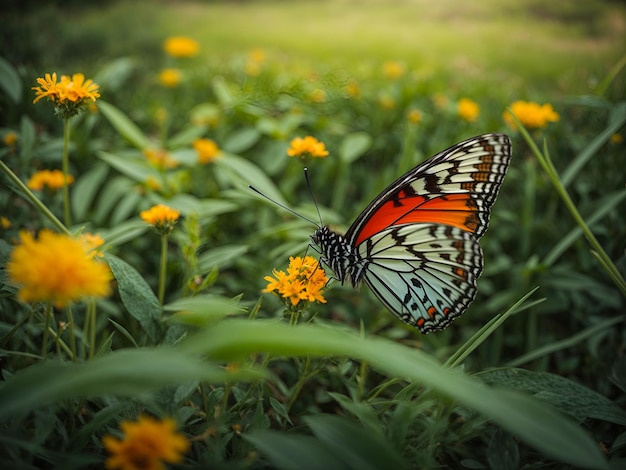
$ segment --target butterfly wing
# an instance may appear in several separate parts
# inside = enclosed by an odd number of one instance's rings
[[[462,142],[439,153],[393,182],[364,210],[347,231],[346,238],[353,246],[357,246],[368,238],[390,226],[414,223],[434,223],[454,226],[472,234],[479,239],[487,229],[491,207],[496,198],[510,161],[510,140],[505,134],[485,134]]]
[[[473,235],[456,227],[436,224],[408,224],[388,228],[370,238],[359,246],[359,255],[368,261],[362,275],[364,281],[387,308],[405,322],[420,329],[422,333],[443,329],[455,318],[462,314],[476,295],[476,281],[482,270],[482,252],[479,244]]]
[[[455,318],[463,313],[476,294],[476,282],[482,270],[483,256],[478,240],[487,229],[491,207],[496,197],[510,161],[510,140],[504,134],[487,134],[467,140],[439,153],[395,181],[387,188],[365,209],[345,234],[346,242],[355,249],[363,263],[362,275],[364,280],[386,307],[404,321],[419,328],[424,333],[445,327]]]

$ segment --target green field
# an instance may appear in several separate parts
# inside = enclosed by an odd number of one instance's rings
[[[4,5],[0,46],[0,468],[157,470],[162,468],[271,469],[412,469],[623,468],[626,460],[626,280],[626,4],[618,1],[481,0],[168,1],[14,2]],[[383,273],[389,299],[402,298],[395,317],[367,286],[342,285],[311,239],[321,223],[343,233],[384,187],[434,154],[468,138],[489,133],[466,150],[421,170],[412,185],[394,193],[352,247],[362,253],[356,272]],[[508,158],[504,133],[512,143],[510,166],[494,201]],[[446,329],[420,333],[419,311],[425,323]],[[405,227],[384,227],[390,220],[409,222]],[[250,184],[274,202],[255,195]]]

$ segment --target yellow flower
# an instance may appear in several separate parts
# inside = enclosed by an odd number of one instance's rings
[[[319,88],[315,88],[309,95],[309,98],[312,102],[317,103],[322,103],[326,101],[327,99],[327,95],[325,91]]]
[[[265,50],[258,48],[256,48],[249,51],[248,56],[245,67],[245,73],[251,76],[256,76],[260,74],[262,66],[265,61]]]
[[[394,99],[388,94],[382,94],[378,97],[378,101],[380,105],[384,108],[389,110],[394,108],[396,103]]]
[[[57,73],[52,74],[46,73],[44,78],[36,78],[40,86],[31,88],[35,91],[36,97],[33,102],[35,103],[42,99],[47,97],[56,107],[57,113],[63,118],[68,118],[77,114],[86,108],[90,104],[94,102],[100,97],[99,86],[90,79],[86,80],[84,74],[78,73],[69,76],[63,75],[58,83],[57,80]]]
[[[83,241],[45,229],[39,233],[39,239],[35,240],[31,234],[25,231],[20,232],[21,244],[14,249],[6,266],[10,279],[19,286],[18,298],[25,302],[49,301],[59,308],[84,297],[107,297],[110,292],[111,271],[106,264],[94,260]]]
[[[183,455],[189,450],[190,442],[183,434],[176,432],[176,423],[170,419],[159,421],[151,417],[143,416],[137,422],[123,421],[120,426],[125,436],[121,439],[108,435],[104,436],[102,440],[103,445],[111,455],[105,462],[106,468],[110,470],[165,470],[163,462],[172,463],[180,463],[183,459]]]
[[[148,148],[143,150],[143,153],[147,160],[154,166],[160,170],[171,168],[176,168],[178,165],[178,161],[174,159],[170,156],[168,152],[162,149],[152,149]]]
[[[104,244],[104,239],[98,234],[94,234],[86,232],[81,235],[81,239],[85,245],[90,255],[93,256],[103,257],[102,253],[97,249]]]
[[[152,225],[158,230],[167,233],[173,230],[175,224],[180,216],[180,211],[171,208],[162,204],[158,204],[140,213],[140,217],[143,221]]]
[[[358,82],[354,80],[350,80],[346,85],[344,89],[346,94],[349,98],[355,99],[360,97],[361,93],[361,91]]]
[[[405,71],[405,67],[402,63],[395,61],[388,61],[383,64],[383,73],[386,77],[391,79],[395,79],[399,78],[404,75]]]
[[[9,219],[3,216],[0,216],[0,227],[5,230],[11,227],[11,223]]]
[[[181,36],[167,38],[163,46],[166,53],[171,56],[177,58],[185,58],[192,57],[198,54],[199,50],[199,43],[192,38]]]
[[[3,136],[3,142],[6,146],[11,147],[15,145],[18,139],[18,135],[14,132],[10,131]]]
[[[170,88],[174,88],[178,86],[182,80],[182,76],[181,72],[177,69],[170,68],[166,68],[161,71],[159,75],[159,80],[164,87]]]
[[[27,183],[27,185],[31,190],[40,191],[45,187],[53,190],[62,188],[65,180],[67,185],[71,185],[74,181],[73,176],[68,174],[65,178],[63,173],[59,170],[42,170],[33,174]]]
[[[510,108],[512,112],[525,127],[532,128],[544,128],[550,122],[557,122],[560,118],[559,114],[555,112],[551,104],[545,104],[541,105],[535,102],[530,102],[519,100],[511,104]],[[508,126],[515,130],[517,127],[509,112],[505,110],[503,117]]]
[[[412,109],[408,112],[407,117],[408,121],[413,124],[419,124],[420,121],[421,123],[422,117],[422,112],[417,109]]]
[[[286,273],[281,270],[273,270],[273,276],[265,276],[264,279],[269,283],[263,292],[271,292],[282,298],[292,306],[296,306],[303,300],[310,302],[316,301],[325,303],[326,301],[321,292],[328,282],[328,278],[317,260],[309,255],[303,258],[299,257],[290,257],[290,263]]]
[[[442,110],[447,108],[449,103],[449,101],[448,97],[440,93],[436,93],[432,98],[432,100],[434,104],[437,108]]]
[[[198,155],[198,162],[201,164],[206,164],[211,162],[218,158],[221,152],[217,144],[213,140],[204,138],[200,138],[193,141],[193,146],[196,151]]]
[[[290,142],[290,146],[287,152],[288,156],[292,157],[296,156],[302,158],[309,156],[311,157],[322,158],[326,157],[329,153],[326,149],[324,143],[311,136],[307,136],[304,138],[295,138]]]
[[[154,191],[160,191],[162,187],[161,183],[154,177],[150,175],[149,175],[144,182],[147,187]]]
[[[479,105],[475,102],[467,98],[461,98],[458,103],[457,108],[458,115],[463,119],[469,122],[474,122],[478,118],[480,111]]]
[[[612,144],[618,144],[622,142],[623,141],[623,137],[620,133],[616,133],[611,136],[610,140]]]

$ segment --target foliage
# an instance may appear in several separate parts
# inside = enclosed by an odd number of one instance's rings
[[[560,118],[539,129],[509,128],[502,117],[510,103],[527,97],[494,97],[478,78],[464,88],[446,89],[442,76],[417,77],[401,67],[353,72],[333,67],[314,74],[270,51],[257,50],[208,65],[201,58],[163,59],[164,66],[173,60],[183,79],[173,88],[158,85],[159,67],[130,58],[111,59],[94,77],[102,96],[93,107],[70,119],[69,167],[76,181],[69,189],[72,226],[57,219],[64,211],[63,195],[52,190],[33,194],[23,183],[37,170],[59,168],[64,147],[63,127],[24,104],[37,76],[24,78],[9,60],[1,60],[3,101],[10,104],[0,155],[2,170],[0,264],[4,268],[21,229],[97,233],[106,241],[97,251],[115,278],[113,295],[53,311],[44,304],[18,302],[15,285],[0,271],[0,346],[3,356],[0,389],[0,461],[22,468],[101,468],[107,456],[101,437],[119,433],[120,423],[145,415],[174,419],[191,444],[183,465],[192,468],[515,468],[523,466],[606,468],[624,461],[626,376],[623,279],[626,272],[623,163],[626,104],[613,84],[623,73],[623,62],[595,94],[550,101]],[[365,287],[359,292],[330,283],[324,293],[327,303],[309,303],[295,313],[272,294],[262,294],[266,276],[285,268],[290,257],[306,254],[314,225],[279,208],[249,189],[250,184],[268,197],[314,221],[319,219],[302,171],[306,164],[323,223],[346,228],[373,196],[397,176],[438,151],[474,134],[505,131],[514,138],[513,163],[492,214],[491,229],[482,240],[486,260],[477,298],[468,313],[443,332],[424,336],[390,316]],[[181,220],[161,233],[140,220],[140,213],[159,203],[181,212]],[[286,156],[291,140],[311,135],[324,144],[329,156],[303,160]],[[201,164],[193,143],[200,138],[213,140],[220,152]],[[479,108],[470,123],[458,114],[458,101],[469,97]]]

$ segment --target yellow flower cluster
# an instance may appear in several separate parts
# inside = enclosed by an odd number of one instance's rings
[[[171,231],[176,223],[180,216],[180,211],[171,208],[162,204],[158,204],[140,213],[140,218],[145,222],[154,226],[158,230],[167,233]]]
[[[111,271],[106,264],[97,261],[84,241],[44,229],[40,232],[38,241],[27,231],[20,232],[21,244],[14,249],[6,266],[10,279],[19,286],[18,297],[21,301],[28,302],[44,301],[53,303],[56,307],[61,308],[72,302],[84,297],[107,297],[110,292]]]
[[[45,187],[53,190],[62,188],[64,185],[64,181],[69,187],[74,181],[73,176],[68,174],[65,178],[63,173],[59,170],[42,170],[33,174],[26,184],[31,190],[40,191]]]
[[[396,61],[388,61],[383,64],[383,73],[385,77],[392,79],[396,79],[402,77],[405,73],[406,69],[404,65],[400,62]]]
[[[531,102],[519,100],[511,104],[510,108],[515,116],[524,126],[532,129],[543,128],[550,122],[557,122],[560,118],[559,114],[554,110],[551,104],[545,104],[541,105],[535,102]],[[512,129],[516,129],[516,125],[509,113],[506,110],[503,115],[503,119]]]
[[[171,168],[175,168],[179,165],[178,161],[171,157],[169,153],[165,149],[160,149],[148,148],[143,150],[143,154],[146,159],[155,167],[160,170]]]
[[[467,98],[461,98],[458,102],[457,107],[457,111],[459,116],[463,119],[468,122],[474,122],[478,117],[480,113],[480,109],[479,105],[475,102]]]
[[[329,153],[326,149],[324,143],[311,136],[307,136],[304,138],[295,138],[290,142],[290,146],[287,151],[288,156],[304,158],[308,156],[318,158],[325,158]]]
[[[282,298],[293,306],[297,305],[303,300],[310,302],[317,301],[325,303],[326,301],[322,294],[322,290],[326,286],[328,279],[325,272],[316,259],[310,256],[302,257],[290,257],[290,263],[287,269],[287,273],[281,270],[273,270],[273,276],[265,276],[264,279],[269,283],[263,292],[271,292]]]
[[[124,421],[119,425],[124,434],[123,440],[109,435],[104,436],[102,440],[104,446],[111,455],[105,462],[106,468],[110,470],[165,470],[163,462],[172,463],[180,463],[183,459],[183,455],[189,450],[190,442],[183,434],[176,432],[176,423],[170,419],[159,421],[153,418],[145,416],[139,418],[138,422]]]
[[[213,161],[220,156],[220,150],[217,144],[213,140],[204,138],[200,138],[193,141],[193,146],[197,153],[198,157],[198,162],[201,164],[205,164],[209,163]]]
[[[170,88],[174,88],[178,86],[182,80],[182,75],[180,70],[172,68],[166,68],[161,71],[159,75],[159,80],[161,84],[165,87]]]
[[[176,58],[188,58],[197,55],[199,51],[199,43],[195,40],[191,38],[182,36],[177,36],[166,39],[163,45],[165,52],[169,55]]]
[[[99,86],[90,79],[86,80],[84,74],[80,73],[73,74],[72,76],[62,75],[60,81],[57,81],[57,73],[52,74],[46,73],[44,78],[36,78],[40,86],[31,88],[35,91],[36,97],[33,102],[35,103],[42,99],[47,97],[57,107],[57,111],[64,119],[75,115],[81,111],[89,104],[95,102],[100,97]]]

